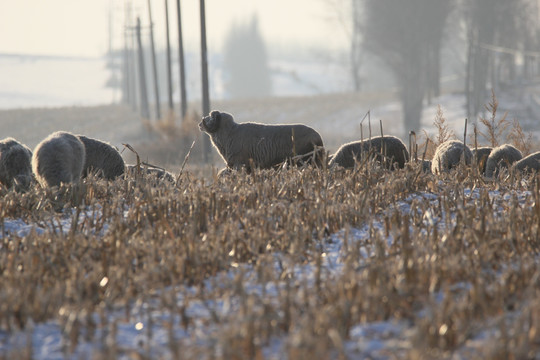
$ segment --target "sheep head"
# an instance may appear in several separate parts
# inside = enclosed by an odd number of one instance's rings
[[[204,117],[199,124],[199,129],[204,132],[212,136],[218,132],[222,132],[226,129],[233,127],[235,123],[232,115],[228,113],[214,110],[208,116]]]
[[[222,119],[222,113],[218,111],[214,110],[208,116],[204,117],[203,118],[199,124],[199,126],[200,130],[205,132],[209,134],[217,132],[220,127],[220,126]]]

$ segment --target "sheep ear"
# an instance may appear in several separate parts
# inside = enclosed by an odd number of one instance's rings
[[[209,132],[216,132],[219,127],[219,126],[221,119],[221,113],[218,111],[212,111],[206,120],[206,127],[208,128]]]
[[[211,118],[215,120],[218,124],[221,120],[221,113],[219,111],[213,110],[215,111],[212,111],[210,115],[211,115]]]

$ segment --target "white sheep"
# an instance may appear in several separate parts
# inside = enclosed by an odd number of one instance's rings
[[[470,164],[472,157],[472,152],[464,143],[458,140],[449,140],[442,143],[437,147],[432,160],[431,169],[433,174],[440,174],[455,167],[460,163],[462,158],[464,158],[465,164]]]
[[[85,147],[81,140],[76,136],[68,132],[58,131],[50,135],[38,144],[34,150],[32,158],[32,169],[37,180],[42,187],[49,187],[58,186],[62,183],[75,183],[79,181],[84,167],[85,157]]]
[[[200,130],[208,134],[213,144],[229,168],[236,169],[246,168],[250,172],[252,163],[255,168],[271,168],[297,156],[303,157],[301,161],[308,161],[313,158],[317,164],[321,164],[324,152],[322,138],[315,130],[307,126],[299,124],[289,125],[268,125],[256,123],[236,123],[232,115],[224,112],[212,111],[209,115],[203,118],[199,125]]]
[[[490,154],[488,158],[486,163],[485,176],[490,178],[498,175],[500,170],[504,168],[508,168],[514,163],[522,159],[522,155],[520,151],[512,145],[508,144],[504,144],[493,149]]]
[[[30,185],[33,179],[31,163],[32,151],[26,146],[11,137],[9,137],[0,141],[0,183],[1,183],[8,188],[14,187],[17,191],[26,190]]]

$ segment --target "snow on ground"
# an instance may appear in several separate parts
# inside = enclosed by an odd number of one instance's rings
[[[25,237],[34,232],[37,234],[42,234],[48,231],[60,231],[67,235],[71,229],[73,221],[77,216],[77,212],[74,208],[69,211],[66,211],[48,219],[47,221],[38,223],[29,223],[21,219],[3,219],[3,222],[0,227],[3,231],[0,234],[0,239],[11,236]],[[101,216],[101,210],[99,205],[97,205],[80,212],[78,215],[78,225],[89,219],[96,220]],[[105,232],[108,226],[104,226],[101,235]]]
[[[206,345],[218,355],[221,351],[214,335],[222,329],[212,319],[230,317],[239,311],[241,299],[233,293],[215,300],[200,293],[200,289],[185,286],[169,290],[176,296],[176,307],[185,309],[183,314],[193,320],[187,328],[183,327],[180,315],[164,311],[160,303],[160,294],[150,294],[145,301],[132,303],[126,306],[114,306],[107,308],[103,314],[90,314],[96,324],[95,342],[86,340],[84,334],[80,336],[78,345],[71,352],[66,351],[70,345],[62,331],[62,325],[55,321],[29,325],[26,330],[12,333],[0,331],[0,356],[16,349],[25,349],[31,340],[34,359],[63,359],[68,353],[70,358],[90,358],[104,340],[115,341],[127,359],[130,351],[138,351],[152,358],[173,358],[170,339],[174,339],[184,351],[189,351],[189,344]],[[384,239],[384,217],[396,212],[408,214],[418,207],[411,204],[422,202],[437,203],[438,195],[424,192],[415,194],[395,203],[381,214],[373,214],[369,222],[358,228],[342,229],[319,243],[322,259],[322,275],[327,282],[340,274],[345,264],[346,248],[354,243],[358,244],[363,258],[368,259],[375,256],[375,249],[369,238],[375,233]],[[404,321],[384,321],[354,325],[350,332],[350,338],[344,343],[343,348],[348,357],[359,358],[384,359],[391,354],[395,355],[409,348],[412,328]],[[208,294],[215,290],[224,289],[235,284],[241,284],[244,293],[269,300],[276,299],[280,290],[286,285],[282,282],[261,282],[258,275],[251,265],[233,263],[230,269],[207,279],[204,288]],[[25,236],[32,232],[61,231],[69,231],[75,213],[69,213],[51,219],[50,225],[28,223],[20,219],[4,219],[3,236]],[[276,253],[273,257],[273,271],[279,274],[283,271],[289,271],[296,284],[315,284],[316,263],[293,264],[286,254]],[[503,212],[502,204],[513,198],[523,205],[532,194],[526,192],[511,192],[489,191],[495,212]],[[286,359],[286,345],[283,339],[273,338],[264,349],[265,359]],[[438,217],[428,212],[422,215],[425,222],[444,229],[447,216],[454,217],[453,213],[444,213]],[[466,189],[463,195],[472,200],[479,198],[482,190],[476,189]],[[81,214],[80,221],[86,216],[96,216],[97,211],[89,209]],[[468,345],[472,348],[482,341],[482,333]],[[69,327],[78,319],[69,317],[64,327]],[[386,240],[389,247],[394,241],[390,235]],[[107,279],[103,279],[99,285],[107,286]]]

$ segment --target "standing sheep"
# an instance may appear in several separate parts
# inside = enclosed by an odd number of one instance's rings
[[[464,156],[465,164],[470,164],[472,157],[472,152],[464,143],[458,140],[449,140],[442,143],[437,147],[434,155],[432,161],[431,169],[433,174],[440,174],[457,166]]]
[[[322,137],[313,129],[302,124],[286,125],[269,125],[254,123],[236,123],[232,115],[224,112],[212,111],[209,115],[203,118],[199,125],[200,130],[207,133],[210,137],[213,144],[230,169],[240,169],[244,167],[250,172],[252,163],[254,167],[264,169],[271,168],[298,155],[305,155],[302,160],[307,161],[313,157],[314,150],[316,153],[315,160],[317,164],[321,164],[324,151]]]
[[[337,165],[347,168],[351,168],[355,166],[355,161],[360,160],[363,154],[367,156],[375,155],[377,160],[385,164],[391,169],[395,166],[402,168],[409,159],[409,154],[404,143],[399,138],[392,136],[385,136],[383,137],[375,137],[369,140],[351,142],[341,146],[332,157],[330,162],[330,166]]]
[[[81,135],[76,135],[85,146],[85,164],[82,175],[84,177],[88,176],[89,173],[94,172],[99,176],[109,180],[111,180],[123,174],[125,169],[125,164],[123,159],[118,150],[108,143]]]
[[[17,191],[28,189],[32,180],[32,170],[31,163],[32,153],[30,149],[13,138],[9,137],[0,141],[0,183],[9,188],[14,186]]]
[[[513,166],[515,169],[524,172],[536,172],[540,171],[540,151],[535,153],[534,153],[527,156],[516,162]]]
[[[490,154],[488,158],[486,163],[485,176],[490,177],[498,176],[499,172],[502,168],[508,168],[514,163],[522,159],[522,154],[518,149],[513,146],[509,144],[505,144],[500,146],[493,149]]]
[[[85,155],[85,149],[84,145],[78,137],[68,132],[59,131],[51,134],[40,143],[34,149],[32,160],[32,168],[37,180],[42,187],[47,187],[58,186],[62,183],[74,183],[79,181],[84,167]]]

